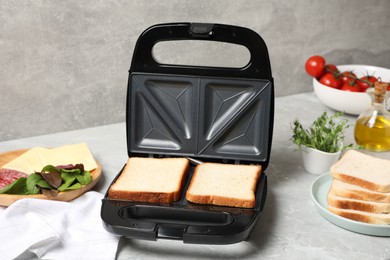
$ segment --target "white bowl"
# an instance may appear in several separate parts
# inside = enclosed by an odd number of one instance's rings
[[[361,92],[356,92],[344,91],[326,86],[322,84],[315,78],[313,78],[313,83],[314,91],[317,97],[324,105],[337,111],[343,112],[347,114],[358,115],[360,114],[369,108],[371,104],[371,100],[367,93]],[[372,75],[376,77],[380,77],[382,81],[390,82],[390,70],[388,69],[379,67],[362,65],[340,65],[336,67],[342,72],[345,71],[351,71],[355,73],[358,78],[368,75]]]

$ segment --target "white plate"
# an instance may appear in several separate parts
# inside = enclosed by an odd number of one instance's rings
[[[332,176],[328,173],[317,178],[313,183],[311,189],[311,197],[317,209],[321,215],[329,221],[338,226],[351,231],[363,234],[377,236],[390,236],[390,225],[386,225],[370,224],[356,221],[345,218],[337,215],[327,210],[327,195],[332,183]]]
[[[354,92],[344,91],[328,87],[322,84],[315,78],[313,78],[313,87],[317,97],[323,104],[337,111],[341,111],[348,114],[355,115],[359,115],[366,110],[371,107],[371,99],[369,95],[364,92]],[[383,82],[390,82],[390,69],[372,66],[364,65],[340,65],[336,67],[342,72],[345,71],[353,71],[358,78],[368,75],[373,75],[377,77],[380,77]]]

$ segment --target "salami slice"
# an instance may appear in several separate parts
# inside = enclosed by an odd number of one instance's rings
[[[0,189],[1,189],[10,184],[16,180],[22,177],[27,177],[29,176],[25,173],[15,170],[3,168],[1,168],[0,171]]]

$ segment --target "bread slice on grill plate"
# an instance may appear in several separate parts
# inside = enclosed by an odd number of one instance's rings
[[[256,186],[261,173],[261,165],[240,165],[213,163],[204,163],[196,167],[188,189],[186,193],[186,199],[191,202],[201,204],[208,204],[224,206],[248,208],[254,208],[255,204],[255,196]]]
[[[119,178],[109,187],[108,196],[111,199],[134,201],[156,203],[170,203],[176,201],[180,198],[185,178],[189,165],[188,159],[184,158],[152,158],[130,157]]]

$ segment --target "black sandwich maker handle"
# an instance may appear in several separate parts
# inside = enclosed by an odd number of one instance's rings
[[[189,23],[171,23],[155,25],[145,30],[138,39],[134,50],[130,73],[135,72],[156,73],[205,76],[240,77],[272,80],[272,76],[271,69],[267,47],[262,37],[250,29],[236,26],[219,24]],[[250,59],[248,64],[241,68],[210,67],[198,66],[188,66],[169,64],[159,64],[153,57],[152,51],[155,44],[162,41],[172,41],[175,40],[199,40],[223,42],[241,45],[247,48],[250,53]]]

